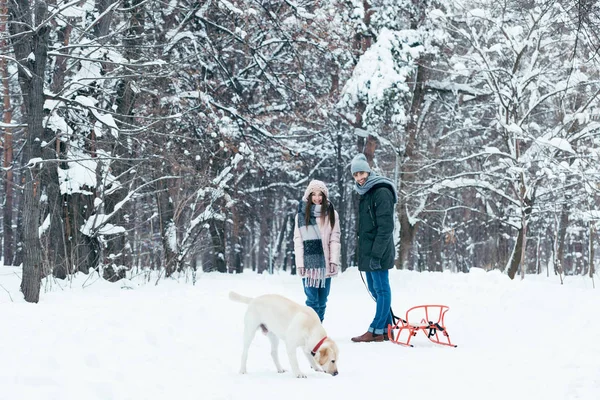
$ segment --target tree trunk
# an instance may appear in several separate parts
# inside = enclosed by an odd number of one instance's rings
[[[38,231],[40,210],[39,201],[40,197],[39,190],[39,166],[31,169],[30,174],[25,185],[24,192],[24,196],[23,219],[24,217],[23,232],[24,243],[23,250],[23,271],[21,285],[21,290],[27,302],[37,303],[39,300],[42,272],[42,266],[41,245]],[[36,150],[30,148],[27,152],[34,155]],[[39,150],[39,145],[29,146],[27,147],[37,147]]]
[[[253,272],[257,271],[258,246],[257,242],[258,238],[256,232],[258,223],[254,218],[249,224],[250,229],[248,243],[249,241],[249,250],[246,256],[247,264]]]
[[[525,218],[523,218],[523,224],[522,222],[523,227],[523,231],[522,235],[523,237],[522,242],[523,244],[521,250],[521,279],[524,279],[525,277],[527,267],[526,260],[527,235],[528,228],[528,224]]]
[[[13,161],[13,130],[7,127],[4,128],[3,155],[3,166],[6,173],[6,177],[3,183],[5,198],[3,206],[3,243],[0,243],[1,252],[0,253],[4,260],[4,265],[13,265],[14,257],[14,252],[13,211]],[[3,86],[3,123],[10,124],[12,120],[12,114],[10,98],[9,81],[9,73],[6,58],[0,58],[0,67]],[[0,0],[0,50],[4,53],[8,53],[8,44],[5,38],[7,34],[8,11],[7,0]]]
[[[524,239],[523,236],[524,232],[524,228],[522,226],[517,233],[517,240],[513,249],[513,253],[510,261],[507,273],[510,279],[514,279],[521,261],[522,251]]]
[[[68,269],[68,273],[81,272],[88,274],[90,270],[97,269],[101,258],[102,247],[98,238],[85,235],[80,231],[81,227],[94,211],[94,198],[96,197],[95,188],[85,188],[94,194],[74,193],[67,196],[61,195],[60,200],[64,200],[65,205],[62,209],[62,215],[67,252],[65,256],[71,260]],[[94,26],[94,33],[101,44],[105,41],[103,37],[107,35],[112,18],[112,12],[104,14]],[[65,59],[57,56],[57,64],[58,70],[54,72],[53,84],[56,88],[55,92],[62,90],[66,64]],[[97,158],[95,132],[91,129],[89,139],[86,143],[86,149],[92,158]],[[96,8],[101,15],[114,0],[96,0]],[[71,27],[69,23],[61,33],[64,46],[70,44]],[[67,149],[57,148],[57,153],[60,159],[61,152]]]
[[[94,196],[81,193],[74,193],[68,197],[68,208],[65,207],[64,214],[66,219],[65,224],[67,229],[65,239],[69,245],[67,247],[72,259],[72,264],[70,267],[70,274],[78,271],[88,275],[90,269],[97,269],[100,259],[101,246],[98,238],[85,235],[79,229],[92,214],[94,207]],[[88,189],[93,192],[94,190],[90,188]]]
[[[594,222],[590,220],[589,225],[590,223],[589,232],[589,251],[588,249],[589,257],[589,272],[588,270],[589,277],[593,279],[594,273],[595,273],[594,258],[594,239],[595,233]]]
[[[345,163],[342,155],[343,137],[340,131],[338,133],[336,143],[336,179],[339,197],[340,200],[335,204],[339,219],[340,229],[342,233],[340,236],[341,254],[340,265],[339,267],[342,272],[348,268],[348,250],[346,244],[350,242],[348,239],[348,226],[349,226],[347,217],[348,203],[351,198],[346,198],[346,194],[345,192],[347,179],[352,179],[350,176],[346,175]],[[294,272],[295,270],[295,263],[294,265]]]
[[[258,251],[257,270],[258,273],[263,273],[264,271],[268,271],[270,261],[268,252],[271,222],[271,218],[267,217],[267,212],[268,208],[266,205],[268,199],[263,199],[263,203],[261,209],[259,225],[260,229],[259,238],[258,237],[259,243],[257,250]]]
[[[168,190],[168,182],[164,180],[158,182],[157,204],[164,259],[165,276],[170,277],[176,269],[177,265],[177,228],[174,219],[174,204]]]
[[[17,204],[13,209],[18,210],[16,217],[16,226],[15,251],[13,265],[21,265],[23,262],[23,244],[24,240],[23,233],[23,214],[24,194],[25,196],[24,190],[19,190],[15,195],[15,201]],[[28,172],[23,170],[16,179],[16,181],[20,182],[20,186],[24,189],[25,185],[25,172]],[[25,154],[24,156],[21,152],[21,158],[24,158]]]
[[[400,247],[399,256],[396,262],[396,268],[401,269],[412,269],[414,261],[412,256],[413,252],[414,240],[418,230],[418,223],[412,223],[410,219],[408,206],[410,200],[407,196],[414,181],[415,177],[414,170],[416,169],[417,145],[417,138],[420,128],[418,121],[421,116],[421,111],[424,103],[425,91],[426,72],[423,65],[419,63],[416,74],[410,111],[409,110],[410,119],[407,124],[405,133],[407,137],[405,151],[401,158],[399,190],[399,199],[397,210],[399,214],[400,226]]]
[[[126,0],[123,5],[130,13],[127,30],[123,40],[127,60],[135,60],[140,57],[139,52],[143,41],[142,37],[144,30],[143,0]],[[113,260],[116,264],[126,266],[131,265],[132,256],[127,231],[133,231],[131,224],[126,217],[128,207],[123,207],[114,216],[114,225],[126,227],[126,232],[114,236],[107,243],[107,253],[116,256]],[[121,116],[121,126],[128,128],[134,125],[133,111],[137,97],[133,87],[133,78],[127,77],[118,82],[116,97],[116,113]],[[120,135],[114,145],[113,156],[118,158],[133,153],[127,138]],[[120,203],[125,197],[124,188],[106,197],[106,212],[111,213],[116,205]],[[113,175],[120,176],[133,166],[119,160],[112,165]],[[99,4],[104,4],[105,0],[99,0]]]
[[[429,250],[429,262],[428,269],[429,271],[442,272],[443,270],[443,256],[442,256],[444,249],[443,243],[443,239],[439,233],[433,229],[430,229],[428,235],[430,239],[429,241],[430,245]]]
[[[275,251],[274,258],[273,262],[277,265],[281,265],[282,268],[285,272],[285,265],[282,265],[283,258],[284,254],[283,248],[284,242],[285,237],[288,230],[287,228],[289,224],[290,217],[292,217],[292,214],[286,214],[279,230],[279,233],[277,239],[277,243]]]
[[[42,1],[37,1],[33,10],[28,0],[19,0],[11,4],[10,12],[13,21],[21,23],[11,24],[11,35],[27,33],[30,25],[39,27],[13,43],[16,59],[23,65],[19,69],[19,80],[24,98],[24,108],[26,113],[27,129],[27,142],[23,150],[24,161],[29,165],[25,176],[24,193],[23,222],[23,244],[24,248],[23,271],[21,287],[25,300],[29,302],[38,302],[42,275],[42,249],[39,237],[40,217],[41,177],[41,144],[43,140],[43,116],[45,71],[47,60],[47,50],[49,30],[48,26],[41,26],[47,15],[47,4]],[[31,11],[35,12],[33,19]],[[36,160],[33,164],[29,160]],[[27,73],[24,68],[28,69]]]
[[[398,256],[396,260],[396,269],[404,269],[413,270],[413,258],[412,256],[414,240],[417,232],[417,225],[410,222],[406,205],[402,203],[399,217],[400,221],[400,248]]]
[[[563,265],[564,263],[564,255],[566,234],[569,223],[568,201],[565,201],[561,211],[558,230],[557,235],[557,240],[555,259],[554,265],[555,273],[561,275],[561,278],[564,271]]]
[[[244,259],[243,254],[245,254],[245,248],[248,248],[244,245],[248,239],[248,235],[243,229],[246,219],[241,211],[238,207],[232,207],[232,228],[230,236],[231,245],[229,254],[229,258],[232,265],[228,268],[228,272],[242,273],[244,268]]]
[[[213,219],[210,225],[209,231],[210,231],[212,246],[211,253],[212,255],[211,260],[212,264],[210,268],[211,271],[216,271],[224,273],[226,272],[225,255],[225,221],[218,219]]]
[[[46,164],[42,172],[45,181],[50,183],[46,188],[48,207],[48,211],[50,219],[50,224],[49,231],[44,234],[49,259],[51,266],[51,273],[57,278],[64,279],[70,274],[73,263],[71,259],[71,253],[67,247],[67,242],[71,237],[70,230],[66,223],[68,223],[68,218],[65,222],[65,213],[68,217],[67,211],[63,205],[64,204],[58,184],[58,175],[55,163]]]
[[[294,239],[295,223],[295,219],[292,219],[290,224],[289,224],[287,236],[287,241],[288,245],[286,249],[286,252],[284,260],[284,265],[290,265],[290,271],[292,275],[296,275],[297,271],[296,272],[295,256]]]
[[[526,268],[525,261],[525,255],[527,240],[526,241],[528,221],[532,211],[533,199],[523,199],[524,207],[521,226],[518,231],[517,238],[507,272],[510,279],[514,279],[520,265],[523,270]],[[522,190],[523,194],[524,190]]]

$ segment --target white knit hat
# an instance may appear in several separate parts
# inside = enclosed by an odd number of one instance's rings
[[[323,182],[319,180],[312,180],[309,184],[305,191],[303,198],[304,201],[308,201],[310,194],[313,193],[320,191],[321,192],[328,198],[329,198],[328,190],[324,182]]]

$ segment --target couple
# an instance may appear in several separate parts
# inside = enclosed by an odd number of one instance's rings
[[[387,326],[392,323],[391,308],[391,291],[389,283],[389,270],[393,267],[395,256],[393,236],[394,224],[394,205],[397,201],[396,187],[391,180],[372,173],[366,158],[363,154],[359,154],[351,161],[351,170],[355,183],[354,188],[360,195],[359,212],[357,225],[358,235],[357,253],[359,270],[365,272],[369,290],[376,301],[376,309],[375,316],[367,331],[362,335],[352,338],[352,342],[381,342],[387,339]],[[322,181],[313,180],[309,184],[300,203],[296,217],[294,238],[296,266],[298,273],[303,279],[304,290],[307,298],[306,305],[314,309],[322,323],[331,284],[331,277],[337,275],[340,257],[340,237],[339,216],[328,199],[328,189]]]

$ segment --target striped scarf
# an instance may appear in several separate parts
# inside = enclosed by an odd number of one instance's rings
[[[311,287],[324,287],[326,276],[326,264],[321,236],[317,220],[321,215],[321,205],[311,205],[310,210],[310,224],[306,226],[305,219],[306,202],[300,201],[298,209],[298,226],[303,242],[304,251],[305,285]]]

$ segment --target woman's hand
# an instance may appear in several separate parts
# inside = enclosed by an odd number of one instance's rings
[[[337,264],[331,263],[330,262],[329,269],[329,273],[333,274],[336,273],[337,269]]]
[[[298,273],[300,276],[304,276],[305,274],[305,268],[301,267],[303,268],[298,268]]]

